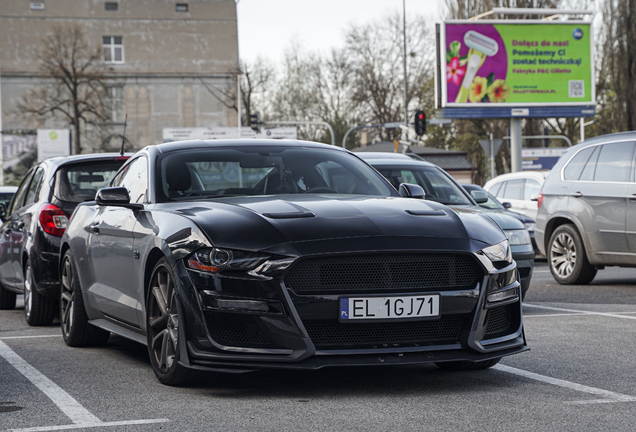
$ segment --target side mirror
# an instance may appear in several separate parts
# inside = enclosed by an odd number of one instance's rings
[[[4,219],[6,216],[6,208],[4,203],[0,203],[0,219]]]
[[[128,191],[125,187],[111,187],[109,188],[102,188],[96,193],[95,200],[96,204],[106,206],[117,206],[138,209],[144,208],[142,204],[130,204],[130,197]]]
[[[503,202],[502,205],[505,207],[503,208],[510,209],[512,207],[511,203],[507,202]]]
[[[540,194],[538,193],[531,195],[531,201],[535,201],[535,202],[539,200],[540,196]]]
[[[472,196],[479,205],[488,201],[488,196],[486,192],[477,190],[471,191]]]
[[[406,183],[399,184],[399,193],[401,197],[415,198],[424,199],[426,195],[422,187],[418,185]]]

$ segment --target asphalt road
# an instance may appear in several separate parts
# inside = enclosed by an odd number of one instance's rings
[[[163,387],[154,377],[145,348],[114,336],[106,347],[74,349],[63,344],[58,326],[36,328],[25,325],[22,309],[0,312],[0,430],[187,431],[306,431],[563,431],[636,430],[636,348],[632,340],[636,330],[636,269],[611,268],[601,271],[590,286],[563,287],[554,282],[544,262],[538,262],[524,308],[526,334],[531,351],[507,358],[491,370],[455,373],[442,371],[433,366],[325,369],[311,372],[266,371],[240,375],[206,375],[188,388]]]

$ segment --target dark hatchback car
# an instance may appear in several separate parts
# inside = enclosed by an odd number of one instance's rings
[[[456,212],[441,204],[420,199],[422,191],[418,185],[401,185],[401,195],[378,173],[348,151],[332,146],[299,141],[220,140],[177,142],[145,147],[127,162],[108,187],[98,192],[95,202],[79,204],[64,235],[61,248],[62,297],[61,322],[64,341],[71,346],[105,343],[110,331],[148,346],[153,372],[163,384],[176,385],[188,382],[198,370],[244,372],[267,368],[316,369],[328,366],[382,365],[433,363],[448,369],[484,369],[497,363],[501,357],[525,351],[518,273],[505,234],[493,220],[481,214]]]
[[[482,192],[486,194],[487,198],[484,202],[478,202],[479,206],[495,212],[501,213],[515,218],[522,222],[524,226],[529,232],[535,254],[535,255],[540,253],[536,245],[535,236],[536,223],[534,219],[524,214],[509,210],[511,204],[507,202],[501,202],[493,195],[478,185],[472,184],[462,184],[461,186],[468,191],[472,195],[473,192]]]
[[[446,205],[454,209],[475,212],[484,213],[493,219],[504,231],[509,239],[513,258],[515,259],[519,271],[523,296],[528,291],[532,275],[535,255],[529,234],[522,223],[518,219],[500,212],[480,207],[476,199],[456,182],[451,176],[438,166],[428,162],[417,160],[392,153],[368,152],[359,152],[359,156],[376,169],[396,187],[402,182],[414,183],[422,187],[425,192],[425,199],[435,201]],[[478,201],[483,201],[487,198],[486,194],[482,194]]]
[[[25,294],[25,319],[29,325],[50,325],[54,317],[60,293],[59,264],[59,246],[70,216],[77,205],[81,202],[94,199],[96,191],[108,184],[127,157],[114,154],[92,154],[53,158],[43,161],[27,172],[7,210],[0,233],[0,309],[11,309],[15,307],[17,294]]]

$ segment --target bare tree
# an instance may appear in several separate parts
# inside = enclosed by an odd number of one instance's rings
[[[102,71],[101,54],[99,47],[90,45],[81,25],[56,26],[52,34],[43,40],[43,46],[38,55],[42,80],[41,85],[27,94],[18,106],[18,111],[41,120],[56,119],[64,121],[73,128],[73,139],[72,154],[81,153],[81,139],[83,128],[87,125],[102,126],[106,120],[106,107],[105,100],[107,93]]]

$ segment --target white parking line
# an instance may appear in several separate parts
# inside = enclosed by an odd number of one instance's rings
[[[554,385],[573,390],[603,397],[603,399],[576,401],[570,401],[565,403],[572,404],[592,404],[605,403],[628,402],[632,402],[636,401],[636,397],[626,395],[583,385],[542,375],[499,364],[492,367],[494,369],[513,374],[534,380]]]
[[[59,335],[42,335],[22,336],[18,336],[0,337],[0,340],[23,339],[34,338],[45,338],[54,337],[59,338],[62,336],[58,334]]]
[[[160,423],[170,421],[166,419],[136,420],[129,421],[107,422],[103,422],[87,410],[75,399],[43,374],[29,364],[12,350],[4,342],[0,341],[0,356],[4,358],[7,362],[15,368],[56,404],[61,411],[70,418],[73,423],[72,425],[63,425],[22,429],[14,429],[14,431],[39,431],[60,430],[93,427],[115,426],[133,424]]]
[[[608,313],[588,311],[578,310],[563,308],[553,307],[524,303],[522,307],[536,308],[550,310],[565,312],[576,313],[586,315],[591,315],[604,316],[616,318],[629,319],[636,320],[636,316],[621,315],[617,313]]]

